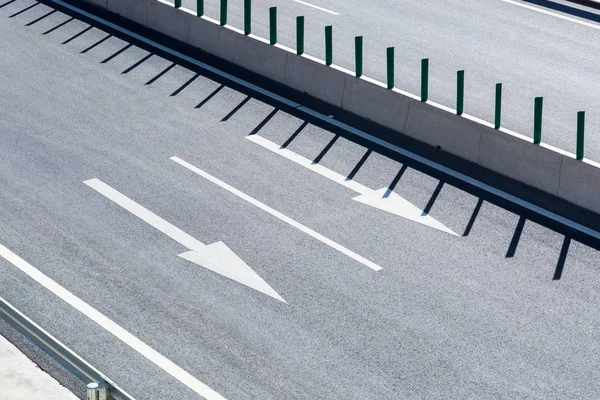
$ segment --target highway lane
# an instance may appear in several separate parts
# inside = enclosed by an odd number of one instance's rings
[[[228,399],[331,398],[592,398],[598,395],[598,251],[527,219],[490,202],[480,198],[374,151],[359,165],[368,150],[324,127],[305,122],[299,115],[280,110],[260,128],[275,107],[173,61],[127,42],[57,11],[29,26],[25,25],[53,11],[43,4],[10,18],[35,2],[19,0],[0,9],[0,111],[0,242],[95,308]],[[138,398],[148,398],[147,391],[168,399],[198,398],[190,390],[31,280],[14,266],[0,258],[0,294]],[[286,300],[288,305],[177,257],[185,248],[82,183],[97,177],[207,245],[222,240]],[[344,176],[357,169],[353,180],[374,190],[396,183],[394,191],[464,237],[456,237],[350,200],[356,193],[245,138],[252,132]],[[378,273],[168,159],[177,156],[383,267]]]
[[[354,35],[364,35],[364,74],[384,82],[386,78],[385,49],[390,46],[396,46],[396,86],[415,94],[420,94],[420,59],[430,57],[430,100],[455,108],[456,100],[456,70],[466,70],[465,112],[492,122],[494,118],[494,87],[497,82],[503,82],[503,126],[531,137],[533,133],[533,103],[536,96],[544,96],[544,142],[575,153],[576,113],[586,110],[586,157],[600,161],[600,126],[598,65],[600,50],[600,12],[568,1],[439,0],[363,1],[322,0],[309,2],[339,13],[333,15],[290,0],[253,0],[253,32],[268,38],[268,7],[278,6],[279,42],[295,49],[295,19],[297,15],[306,15],[306,52],[324,59],[324,25],[334,25],[334,63],[354,70]],[[230,1],[228,23],[239,28],[243,28],[243,1]],[[218,0],[205,0],[207,16],[219,19]],[[183,0],[184,7],[195,10],[195,1]],[[589,25],[582,25],[559,17],[570,18]],[[551,12],[553,16],[536,10]]]

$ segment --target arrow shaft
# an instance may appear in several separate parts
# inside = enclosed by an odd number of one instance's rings
[[[300,155],[278,145],[258,135],[250,135],[245,138],[256,144],[304,167],[324,177],[358,193],[364,195],[374,192],[373,190],[359,183],[310,160]]]
[[[110,186],[95,178],[82,182],[88,186],[131,213],[182,245],[191,250],[200,252],[204,250],[206,246],[196,239],[180,229],[176,227],[136,202],[130,199]]]

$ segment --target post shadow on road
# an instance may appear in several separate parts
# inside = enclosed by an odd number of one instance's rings
[[[407,164],[403,164],[399,171],[394,178],[388,187],[383,197],[385,198],[389,197],[396,187],[402,177],[406,171],[408,167],[408,165]]]
[[[75,20],[75,18],[74,17],[70,17],[70,18],[51,28],[43,33],[43,35],[47,35],[52,32],[62,27]]]
[[[513,258],[516,253],[517,248],[523,231],[526,220],[526,217],[520,216],[508,249],[505,258]]]
[[[145,83],[145,85],[151,85],[167,73],[177,65],[177,63],[173,62],[171,64],[162,71]]]
[[[134,70],[135,69],[149,59],[155,54],[153,53],[149,53],[141,59],[120,73],[123,74],[127,74]]]
[[[554,280],[559,280],[561,279],[564,267],[568,253],[571,242],[571,238],[569,236],[565,236],[561,250],[553,279]]]
[[[171,97],[176,96],[180,93],[193,82],[201,75],[199,73],[195,73],[195,75],[187,81],[181,86],[177,89],[170,95]]]
[[[13,14],[9,16],[9,18],[13,18],[35,7],[40,4],[39,2],[35,2],[35,3]],[[11,3],[6,3],[9,4]]]
[[[26,24],[26,26],[31,26],[40,21],[57,12],[57,10],[56,9],[52,9],[51,11],[32,21]]]
[[[84,54],[101,44],[113,36],[109,34],[108,35],[96,42],[91,45],[85,49],[79,52],[82,54]]]
[[[337,133],[323,149],[315,158],[312,163],[315,164],[319,164],[327,153],[329,152],[339,138],[340,137]]]
[[[444,182],[440,180],[428,202],[423,211],[422,215],[428,215],[430,212],[442,189],[444,185]]]
[[[206,97],[197,105],[196,104],[195,109],[198,109],[202,107],[222,90],[225,86],[224,84],[220,84],[217,88]]]
[[[346,178],[346,182],[347,181],[353,180],[356,175],[372,153],[374,151],[371,149],[367,149],[367,150],[363,156],[349,174]]]
[[[275,107],[255,128],[247,135],[254,135],[258,133],[277,113],[279,110],[279,108]]]
[[[480,196],[471,216],[463,233],[463,237],[465,237],[469,236],[483,204],[484,200]]]
[[[63,45],[65,45],[77,38],[81,36],[93,28],[92,27],[91,25],[87,27],[73,36],[69,38],[62,42]]]
[[[281,146],[282,149],[287,148],[298,135],[308,126],[308,122],[307,121],[303,121],[303,122]]]
[[[538,6],[551,9],[560,12],[569,14],[577,17],[582,18],[596,22],[600,22],[600,14],[598,14],[566,5],[554,2],[550,0],[522,0],[525,2],[537,5]],[[586,3],[583,1],[574,1],[581,4]]]
[[[106,64],[107,63],[133,46],[129,43],[122,48],[106,58],[99,63],[104,64]]]
[[[252,97],[248,94],[240,103],[229,112],[226,116],[221,119],[221,122],[225,122],[227,121],[241,109],[244,105],[250,101]]]
[[[15,2],[17,0],[9,0],[9,1],[2,4],[0,4],[0,9]]]

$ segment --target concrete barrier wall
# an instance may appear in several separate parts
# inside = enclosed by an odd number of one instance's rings
[[[265,40],[252,35],[246,36],[239,30],[230,26],[220,27],[218,22],[206,17],[196,17],[192,11],[174,9],[172,5],[164,0],[81,0],[102,7],[106,6],[108,10],[185,43],[337,107],[484,167],[600,214],[600,196],[596,196],[595,191],[600,185],[600,164],[575,160],[573,155],[546,145],[534,145],[530,138],[502,129],[497,131],[488,123],[469,116],[456,116],[454,110],[431,102],[423,103],[416,96],[397,90],[388,90],[383,84],[368,78],[356,78],[352,72],[337,66],[326,66],[323,61],[307,55],[297,56],[293,50],[278,45],[272,46]]]

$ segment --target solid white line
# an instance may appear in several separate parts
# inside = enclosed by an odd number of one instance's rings
[[[226,400],[222,396],[162,355],[147,345],[139,339],[79,298],[21,258],[4,246],[0,244],[0,256],[5,259],[40,284],[103,328],[180,382],[207,400]]]
[[[74,12],[144,43],[230,81],[252,90],[281,103],[297,109],[297,110],[377,145],[387,149],[453,178],[457,179],[488,193],[573,229],[600,240],[600,232],[584,226],[489,185],[404,149],[356,128],[313,110],[234,76],[169,48],[96,16],[60,0],[50,0]],[[521,4],[512,2],[514,4],[524,6]],[[508,2],[510,0],[501,0]]]
[[[595,29],[600,30],[600,25],[594,24],[574,18],[570,17],[554,12],[537,7],[522,3],[517,1],[511,0],[501,0],[501,1],[531,10],[548,15],[579,24],[585,26]]]
[[[278,145],[258,135],[250,135],[245,137],[246,139],[263,147],[316,173],[348,188],[360,194],[365,195],[374,191],[371,189],[338,173],[333,171],[302,156]]]
[[[179,243],[191,250],[199,252],[203,252],[206,246],[196,239],[168,222],[119,192],[110,186],[98,179],[94,178],[83,182],[85,184],[139,218]]]
[[[259,201],[229,185],[215,177],[177,157],[171,157],[170,159],[175,162],[206,179],[253,205],[259,208],[284,222],[303,232],[364,265],[376,271],[382,270],[382,267],[359,255],[332,240],[327,238],[320,234],[289,217],[275,210]]]
[[[301,0],[292,0],[294,1],[301,4],[308,6],[327,13],[334,15],[339,15],[339,13],[335,12],[319,6],[314,5],[310,3],[305,2]]]

